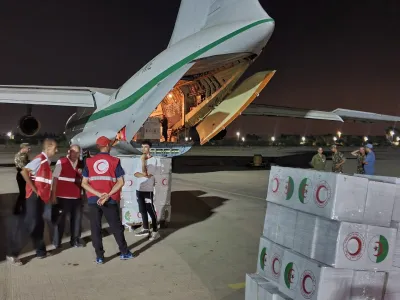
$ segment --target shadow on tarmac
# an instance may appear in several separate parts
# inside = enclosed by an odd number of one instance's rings
[[[167,228],[163,228],[160,232],[161,238],[151,242],[147,242],[147,238],[142,238],[131,245],[128,248],[134,251],[136,257],[161,240],[180,229],[205,220],[214,214],[213,210],[222,205],[227,199],[211,196],[204,196],[206,193],[202,191],[176,191],[171,193],[171,201],[172,211],[171,218]],[[23,215],[13,215],[12,210],[17,198],[18,194],[2,194],[0,202],[3,214],[0,217],[0,224],[1,228],[0,233],[0,261],[5,260],[7,247],[11,234],[17,233],[17,238],[21,240],[26,239],[28,243],[21,253],[22,255],[33,250],[33,246],[29,238],[22,228],[23,224]],[[65,227],[66,231],[63,236],[68,241],[63,243],[61,249],[51,250],[53,248],[50,237],[50,232],[48,224],[45,225],[45,242],[52,254],[56,254],[71,247],[69,243],[69,226]],[[84,214],[82,222],[82,233],[90,229],[90,224],[86,205],[84,208]],[[109,236],[111,233],[104,217],[103,220],[103,237]],[[93,252],[90,235],[81,238]],[[22,258],[25,263],[34,257],[34,255]],[[106,258],[106,262],[120,255],[116,254]],[[125,235],[134,234],[125,231]],[[143,244],[142,248],[137,248]]]

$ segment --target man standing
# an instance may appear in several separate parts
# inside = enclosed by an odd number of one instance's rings
[[[374,175],[375,173],[375,154],[373,150],[373,145],[371,144],[367,144],[365,148],[365,150],[367,153],[367,154],[364,161],[364,168],[365,174],[370,175]]]
[[[323,153],[323,151],[322,147],[319,147],[318,149],[318,153],[314,155],[310,164],[316,170],[320,171],[324,171],[325,170],[326,162],[326,157]]]
[[[52,172],[50,168],[50,158],[54,156],[57,152],[57,144],[55,140],[51,139],[45,139],[43,143],[43,151],[38,156],[24,167],[21,173],[26,183],[26,213],[24,219],[24,224],[28,234],[31,236],[36,252],[36,257],[41,259],[46,257],[48,253],[43,240],[44,230],[44,223],[43,214],[46,206],[51,200],[51,194]],[[22,262],[18,258],[18,256],[25,245],[25,241],[18,243],[13,240],[7,252],[7,260],[15,265],[22,265]]]
[[[128,249],[124,234],[124,227],[121,222],[118,202],[120,201],[120,193],[121,189],[124,184],[124,171],[121,166],[119,159],[110,155],[109,153],[111,149],[112,141],[104,136],[97,138],[96,144],[100,151],[100,153],[92,157],[87,158],[85,167],[83,173],[82,187],[87,191],[87,195],[89,207],[92,238],[93,247],[96,253],[96,263],[100,264],[104,264],[104,252],[102,240],[102,219],[103,213],[107,220],[111,230],[119,247],[121,260],[127,260],[135,257]]]
[[[14,161],[17,171],[16,180],[18,185],[19,191],[19,196],[18,196],[14,210],[14,214],[20,214],[20,213],[24,214],[26,209],[25,200],[25,196],[26,192],[25,187],[26,187],[26,183],[20,172],[21,172],[24,167],[29,163],[29,157],[28,155],[30,151],[30,145],[27,143],[22,143],[20,146],[20,150],[15,156]]]
[[[331,149],[333,154],[332,157],[332,172],[339,173],[343,173],[343,164],[344,164],[346,160],[344,157],[343,153],[339,152],[336,145],[332,145]]]
[[[144,141],[142,144],[142,151],[141,162],[138,164],[137,169],[134,175],[137,178],[136,183],[136,192],[139,209],[140,213],[142,217],[143,228],[139,232],[134,235],[139,236],[150,236],[150,241],[160,237],[158,231],[158,227],[156,213],[153,201],[154,191],[155,179],[153,175],[156,169],[157,160],[150,154],[151,143],[148,141]],[[153,232],[150,234],[148,218],[148,214],[150,215],[152,222]]]
[[[80,239],[81,235],[82,208],[81,189],[82,170],[79,167],[80,146],[76,145],[71,145],[68,151],[68,155],[58,160],[53,173],[52,202],[58,204],[62,212],[58,223],[54,227],[53,243],[56,248],[60,247],[65,225],[65,218],[68,213],[70,216],[70,228],[71,238],[70,243],[72,247],[82,247],[84,246]]]

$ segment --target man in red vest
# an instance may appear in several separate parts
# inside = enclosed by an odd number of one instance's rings
[[[82,247],[85,245],[80,241],[81,233],[82,209],[81,184],[82,174],[82,168],[79,164],[80,148],[78,145],[71,145],[67,156],[59,159],[56,164],[53,174],[52,198],[54,203],[58,203],[59,207],[62,212],[57,224],[54,227],[53,243],[56,248],[60,247],[61,241],[63,236],[65,224],[65,218],[68,213],[70,216],[70,228],[71,238],[70,243],[72,247]]]
[[[31,236],[36,252],[36,257],[41,259],[46,257],[48,254],[43,239],[45,222],[44,224],[43,214],[46,207],[51,201],[52,172],[50,168],[50,158],[54,156],[57,152],[57,144],[55,140],[51,139],[44,139],[42,151],[39,155],[24,167],[21,173],[26,182],[26,213],[24,219],[24,223],[27,233]],[[18,256],[25,245],[25,241],[17,242],[18,237],[15,237],[15,241],[12,242],[7,252],[7,260],[14,265],[22,265],[22,262],[18,258]]]
[[[82,186],[87,192],[90,216],[92,243],[96,253],[96,263],[100,264],[104,264],[104,252],[102,240],[102,223],[101,221],[103,214],[107,220],[111,230],[119,247],[121,260],[127,260],[134,257],[132,253],[128,250],[127,244],[124,235],[124,228],[121,221],[119,208],[120,194],[121,189],[124,184],[124,171],[121,166],[119,159],[110,155],[109,153],[111,149],[112,141],[103,135],[97,139],[96,144],[100,151],[100,153],[92,157],[87,158],[85,167],[82,174],[83,175]]]

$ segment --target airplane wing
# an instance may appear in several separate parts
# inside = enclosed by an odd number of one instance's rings
[[[336,109],[331,112],[312,110],[295,108],[287,107],[283,107],[259,104],[250,104],[249,107],[240,115],[247,116],[261,116],[286,117],[312,119],[343,122],[345,121],[364,122],[370,123],[377,122],[396,122],[400,121],[400,117],[375,113],[352,110],[344,109]]]
[[[48,105],[63,106],[86,107],[95,107],[95,102],[93,94],[97,92],[107,95],[111,95],[114,90],[110,89],[89,88],[75,87],[64,87],[26,86],[0,86],[0,103],[28,104],[29,105]]]

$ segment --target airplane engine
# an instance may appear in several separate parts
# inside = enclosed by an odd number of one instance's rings
[[[40,129],[40,122],[36,118],[31,115],[25,115],[20,119],[18,123],[18,127],[21,133],[22,134],[26,136],[33,136],[37,134]]]

